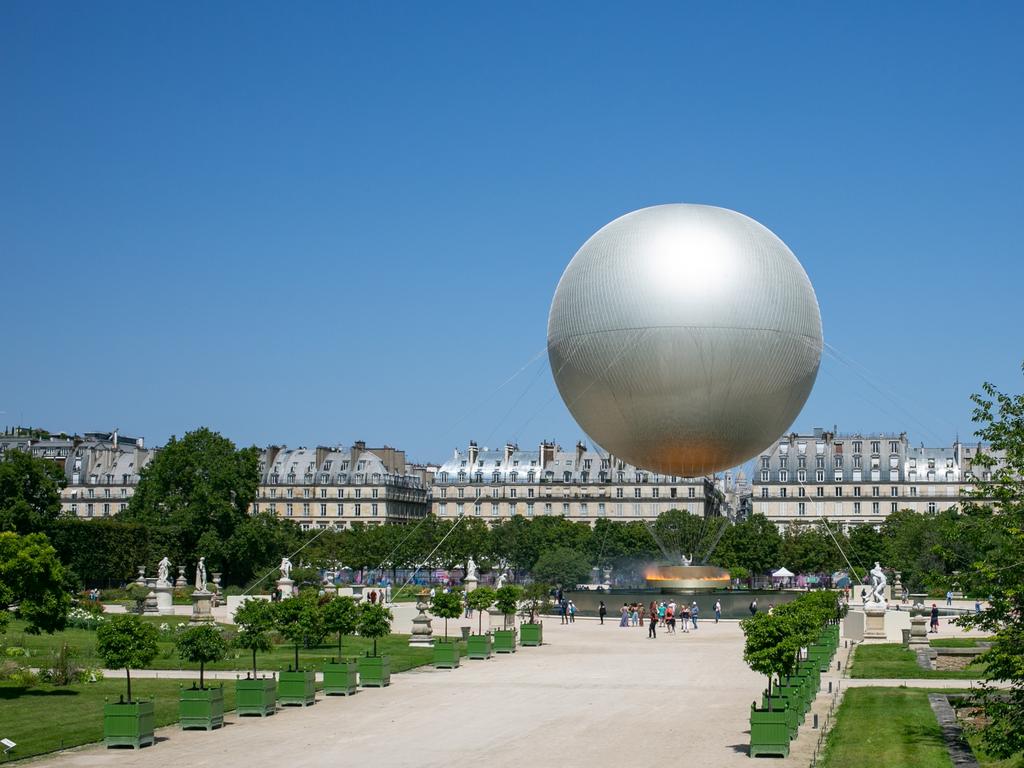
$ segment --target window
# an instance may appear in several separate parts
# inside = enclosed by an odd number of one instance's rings
[[[90,504],[87,504],[87,515],[88,517],[92,517],[94,512],[94,506],[92,503],[88,503]]]
[[[531,488],[527,489],[527,494],[528,498],[534,498],[535,494],[535,489]]]
[[[528,516],[534,516],[534,502],[528,502],[526,506],[526,512]]]
[[[653,489],[652,487],[652,497],[655,498],[659,498],[659,493],[660,489],[658,487],[654,487]]]
[[[510,488],[508,492],[509,497],[512,498],[516,498],[517,493],[517,489],[514,488]],[[495,491],[497,490],[496,488]]]
[[[805,502],[798,502],[798,515],[802,516],[806,514],[806,506]]]
[[[286,494],[287,498],[293,498],[294,494],[294,490],[293,488],[289,488],[286,490]]]
[[[544,510],[545,514],[550,515],[552,512],[552,504],[548,502],[546,502],[544,506]]]
[[[818,469],[815,474],[815,478],[816,482],[824,482],[824,470]]]
[[[806,489],[803,485],[798,488],[798,496],[803,497],[807,496],[806,495]]]
[[[784,455],[779,457],[779,467],[782,468],[786,468],[788,464],[788,458]]]
[[[787,497],[787,490],[789,490],[785,487],[780,487],[779,490],[779,495],[782,499]]]
[[[288,517],[292,517],[293,515],[293,504],[289,502],[289,503],[286,504],[286,516]]]
[[[937,510],[937,507],[935,502],[929,502],[927,508],[928,513],[934,514]]]
[[[890,441],[889,446],[890,444],[890,452],[894,454],[898,453],[899,445],[898,441]]]
[[[834,495],[837,497],[842,497],[843,495],[843,487],[841,486],[835,486],[834,489]]]
[[[840,455],[834,457],[834,468],[842,468],[843,464],[843,457]]]
[[[801,483],[805,483],[807,478],[806,474],[806,470],[801,469],[797,471],[797,481]]]
[[[438,504],[438,512],[439,516],[444,516],[447,512],[447,504],[443,502]]]
[[[354,507],[354,516],[358,516],[357,517],[361,516],[361,504],[355,504]]]
[[[788,482],[788,470],[780,470],[779,475],[779,482]]]
[[[691,487],[689,488],[688,489],[688,498],[695,498],[695,492],[696,488]]]
[[[871,450],[874,455],[880,453],[880,441],[871,441]]]
[[[320,507],[320,516],[322,517],[326,517],[327,515],[327,504],[321,502]]]
[[[816,459],[815,466],[818,468],[824,468],[825,465],[823,456],[817,456]]]
[[[616,488],[616,492],[615,494],[616,498],[623,498],[624,492],[623,494],[623,490],[620,486]]]
[[[854,510],[854,514],[858,514],[857,515],[861,514],[861,503],[859,502],[854,502],[854,506],[853,504]]]
[[[816,489],[816,496],[821,497],[825,496],[824,495],[824,488],[820,486],[819,485]]]
[[[598,515],[601,516],[605,516],[606,512],[606,508],[604,503],[603,502],[598,504]]]
[[[879,486],[873,486],[872,489],[872,496],[875,497],[879,497],[880,495],[880,490]]]
[[[769,482],[770,473],[768,470],[761,470],[760,476],[761,482]]]
[[[310,513],[310,507],[309,503],[305,502],[304,502],[302,506],[302,508],[303,516],[307,516],[308,517]]]
[[[641,498],[641,488],[637,487],[638,488],[634,488],[634,497],[637,498]]]
[[[769,469],[770,463],[770,458],[764,455],[761,459],[761,463],[762,469]]]
[[[872,514],[879,514],[880,510],[880,503],[878,502],[872,502]]]
[[[860,486],[855,486],[854,489],[854,496],[856,497],[860,497],[861,495],[861,490],[862,490]]]
[[[895,497],[899,496],[899,490],[898,486],[891,486],[890,489],[890,496]]]
[[[768,498],[769,496],[769,489],[766,487],[762,487],[761,490],[761,497],[764,498]]]
[[[569,507],[570,507],[569,503],[563,503],[562,506],[562,515],[564,516],[568,516],[569,514]]]
[[[909,489],[909,494],[911,497],[915,497],[919,494],[917,494],[917,490],[918,490],[916,486],[911,486]]]
[[[898,503],[896,502],[891,502],[890,508],[893,513],[897,512],[898,510]]]
[[[588,513],[588,504],[585,502],[580,504],[580,514],[585,517]]]

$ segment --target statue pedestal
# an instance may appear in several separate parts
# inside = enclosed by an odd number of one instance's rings
[[[158,608],[158,596],[152,590],[145,598],[143,605],[143,614],[151,615],[155,615],[159,613]]]
[[[212,615],[212,592],[205,591],[196,591],[192,593],[193,609],[190,624],[200,624],[211,623],[215,620]]]
[[[294,581],[289,578],[282,578],[284,577],[278,579],[276,584],[282,598],[286,598],[291,597],[295,594]]]
[[[915,610],[911,616],[911,627],[910,646],[929,646],[929,640],[927,634],[928,617],[925,613]]]
[[[867,641],[875,640],[884,642],[887,638],[885,626],[886,610],[885,604],[877,603],[864,605],[865,617],[864,640]]]
[[[172,597],[173,588],[169,582],[165,581],[158,581],[154,589],[156,596],[156,602],[157,612],[161,615],[168,615],[173,614],[173,595]]]
[[[175,582],[175,588],[186,588],[188,584],[185,574],[185,566],[181,565],[183,566],[178,566],[178,574],[177,578]]]
[[[473,591],[477,587],[478,579],[474,577],[468,577],[463,580],[464,589],[466,593]]]
[[[423,590],[418,596],[416,607],[418,614],[412,621],[412,628],[409,643],[410,647],[431,647],[433,643],[431,620],[426,614],[428,606],[429,593]]]

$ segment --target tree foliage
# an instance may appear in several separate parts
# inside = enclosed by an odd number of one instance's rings
[[[535,579],[546,583],[560,585],[569,588],[573,588],[578,584],[588,582],[591,571],[591,565],[587,556],[580,551],[564,546],[560,546],[545,552],[539,557],[532,570],[532,574]]]
[[[282,600],[274,605],[274,623],[279,632],[293,643],[295,656],[294,669],[299,672],[299,646],[312,647],[320,644],[326,635],[326,629],[316,592],[312,590],[306,590],[293,597]]]
[[[17,615],[28,623],[26,631],[31,634],[52,633],[64,628],[71,603],[67,573],[45,535],[38,532],[22,536],[11,532],[0,533],[0,597],[4,610],[0,610],[0,631],[6,625],[8,614],[6,607],[12,603],[17,604]]]
[[[257,652],[269,652],[273,646],[268,632],[275,626],[275,613],[273,604],[269,601],[255,598],[248,598],[235,610],[234,621],[238,631],[235,637],[234,644],[238,647],[248,650],[252,653],[252,674],[254,678],[257,672],[256,657]]]
[[[337,633],[338,639],[338,652],[340,661],[343,636],[352,634],[356,631],[358,622],[358,611],[357,604],[351,596],[339,595],[331,599],[322,606],[322,616],[324,629],[329,632]]]
[[[488,611],[495,602],[497,594],[495,589],[485,586],[481,586],[468,593],[466,600],[467,604],[474,610],[478,612],[478,634],[482,634],[482,620],[484,612]]]
[[[522,588],[515,585],[505,585],[495,591],[495,605],[502,614],[504,618],[505,627],[507,626],[511,617],[517,612],[522,596]]]
[[[204,672],[205,664],[214,662],[224,659],[228,651],[228,644],[218,627],[209,624],[190,627],[183,632],[177,637],[175,645],[180,658],[184,661],[200,665],[199,688],[204,688]]]
[[[982,479],[965,501],[964,530],[972,533],[975,540],[986,538],[992,546],[960,577],[971,592],[989,595],[985,610],[978,614],[960,617],[961,625],[983,629],[993,635],[992,647],[978,659],[985,665],[986,681],[974,697],[975,703],[983,709],[986,723],[980,731],[986,751],[999,758],[1008,758],[1024,749],[1024,394],[1011,395],[1002,392],[990,383],[985,383],[981,394],[974,395],[974,420],[979,426],[976,434],[991,447],[975,457],[973,473]],[[1009,689],[999,690],[991,685],[992,680],[1008,683]]]
[[[387,636],[390,632],[391,624],[394,617],[390,610],[377,603],[362,603],[360,607],[357,628],[360,636],[373,639],[373,656],[377,656],[377,639]]]
[[[436,616],[444,619],[445,623],[445,637],[446,641],[448,637],[447,627],[449,619],[456,619],[462,614],[462,605],[459,593],[439,591],[431,598],[431,604],[430,611]]]
[[[24,451],[12,450],[6,452],[0,464],[0,531],[11,531],[21,534],[46,531],[60,513],[60,490],[65,486],[65,478],[59,466],[53,461],[37,458]]]
[[[112,669],[125,668],[126,674],[128,703],[132,702],[130,675],[130,670],[145,667],[158,654],[157,629],[152,625],[144,622],[135,614],[122,614],[113,616],[98,627],[96,651],[107,667]]]

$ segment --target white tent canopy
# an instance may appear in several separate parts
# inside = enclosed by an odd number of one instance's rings
[[[796,575],[784,567],[781,567],[776,571],[772,573],[772,578],[790,578]]]

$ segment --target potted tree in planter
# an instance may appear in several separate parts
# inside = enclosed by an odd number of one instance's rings
[[[447,620],[458,618],[462,612],[462,602],[458,593],[454,592],[437,592],[431,600],[431,613],[445,621],[445,635],[443,640],[435,638],[433,660],[435,668],[441,668],[454,669],[459,667],[460,654],[457,641],[448,641]]]
[[[520,641],[523,646],[540,646],[543,642],[542,624],[538,619],[541,614],[550,609],[550,587],[541,583],[534,583],[527,586],[524,591],[524,604],[522,608],[523,618],[528,618],[520,626]]]
[[[517,611],[522,597],[522,589],[513,585],[504,585],[495,592],[495,605],[504,617],[503,628],[494,631],[494,652],[499,653],[514,653],[516,649],[516,637],[517,633],[514,625],[513,618]]]
[[[210,730],[223,726],[224,701],[223,686],[206,688],[204,684],[204,672],[205,664],[221,660],[226,656],[228,646],[219,628],[209,624],[190,627],[178,636],[176,643],[179,656],[182,660],[199,664],[200,672],[198,689],[194,683],[191,688],[182,688],[179,707],[181,725],[182,729],[199,728]]]
[[[301,670],[299,663],[299,645],[304,644],[308,647],[317,645],[323,638],[325,633],[322,614],[315,592],[307,591],[296,597],[285,599],[275,606],[275,624],[280,633],[294,644],[294,665],[279,673],[279,684],[278,699],[282,705],[294,705],[307,706],[315,703],[315,670]]]
[[[344,635],[350,635],[356,631],[358,618],[358,608],[352,597],[346,596],[336,596],[321,607],[324,629],[329,632],[336,632],[338,636],[338,651],[337,660],[332,659],[331,663],[324,664],[324,695],[342,694],[349,695],[356,692],[358,686],[357,677],[357,665],[355,659],[346,659],[342,657],[342,639]]]
[[[492,638],[490,634],[484,634],[482,630],[482,617],[494,603],[496,598],[495,590],[487,586],[479,587],[468,594],[466,600],[469,606],[478,613],[478,634],[470,635],[467,642],[467,655],[469,659],[488,659],[492,654]]]
[[[387,687],[390,683],[390,657],[377,655],[377,639],[390,635],[390,627],[393,616],[390,610],[377,603],[364,603],[360,605],[357,626],[359,636],[372,639],[373,643],[372,656],[368,653],[358,659],[359,682],[361,686]]]
[[[786,757],[789,753],[789,742],[795,732],[798,721],[798,710],[802,712],[802,708],[790,702],[787,697],[773,695],[773,678],[791,669],[796,657],[798,639],[786,617],[759,613],[741,622],[741,627],[745,635],[744,659],[750,668],[768,677],[768,686],[762,708],[758,709],[754,701],[751,706],[750,721],[751,726],[750,755],[768,754]]]
[[[236,709],[239,716],[248,715],[258,715],[262,717],[274,714],[277,700],[277,680],[273,677],[260,679],[257,674],[256,652],[269,652],[273,647],[268,633],[274,626],[274,607],[269,601],[251,598],[242,603],[235,613],[234,620],[238,630],[235,640],[235,646],[252,651],[252,671],[247,673],[246,678],[236,680]]]
[[[127,692],[127,702],[123,698],[117,703],[105,703],[104,708],[104,743],[108,746],[131,746],[135,748],[154,743],[154,701],[133,701],[131,692],[130,669],[145,667],[158,654],[157,629],[133,614],[114,615],[97,628],[97,652],[108,668],[124,668],[126,672]]]

